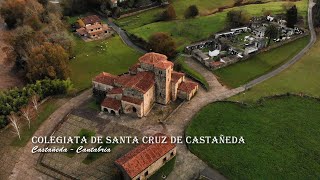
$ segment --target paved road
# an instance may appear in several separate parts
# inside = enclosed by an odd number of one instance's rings
[[[129,38],[127,34],[124,30],[119,27],[114,23],[106,19],[105,19],[108,23],[108,25],[114,29],[121,38],[125,44],[134,49],[143,54],[147,53],[147,51],[146,51],[133,43]]]
[[[241,87],[239,88],[230,90],[220,84],[216,77],[201,64],[197,62],[190,58],[186,58],[186,62],[191,68],[195,69],[205,77],[209,84],[210,89],[207,93],[204,89],[200,89],[196,96],[190,101],[184,104],[168,119],[167,119],[165,124],[169,134],[173,136],[184,136],[184,131],[189,123],[192,119],[195,114],[202,108],[208,104],[213,102],[227,98],[244,91],[245,89]],[[200,172],[207,168],[209,168],[207,164],[190,152],[185,144],[178,144],[177,147],[178,156],[177,157],[175,167],[171,174],[169,175],[168,179],[171,180],[184,180],[193,179]],[[227,179],[222,175],[216,170],[212,169],[213,178],[216,180],[222,180]]]
[[[278,68],[256,79],[255,79],[243,86],[244,88],[248,89],[276,75],[280,73],[298,61],[306,54],[315,43],[317,38],[316,35],[316,31],[315,33],[313,22],[312,7],[314,6],[314,2],[313,0],[309,0],[308,15],[308,23],[311,36],[310,41],[306,47],[302,50],[295,56],[289,61],[284,64]]]

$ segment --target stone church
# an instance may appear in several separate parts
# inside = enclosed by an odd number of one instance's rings
[[[198,89],[198,84],[194,82],[186,80],[184,73],[173,71],[174,64],[166,58],[168,56],[156,53],[147,53],[139,58],[139,62],[130,68],[128,73],[123,75],[117,76],[104,72],[96,76],[92,81],[94,90],[105,92],[106,96],[101,105],[101,110],[110,113],[117,115],[121,113],[129,114],[130,113],[136,113],[139,118],[147,115],[153,107],[154,103],[158,103],[164,105],[168,104],[170,101],[174,101],[178,98],[189,100],[194,96]]]

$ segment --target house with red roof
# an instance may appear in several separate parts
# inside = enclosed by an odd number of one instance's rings
[[[77,23],[78,29],[76,29],[76,34],[77,34],[82,37],[93,39],[96,39],[104,36],[107,34],[113,33],[107,24],[103,24],[101,19],[96,15],[91,15],[77,20]]]
[[[147,53],[138,59],[140,61],[129,69],[129,73],[118,76],[113,75],[105,72],[101,73],[92,79],[94,92],[99,91],[105,93],[105,99],[101,105],[101,109],[102,111],[118,115],[122,113],[129,114],[133,113],[140,117],[146,116],[151,110],[154,104],[157,103],[165,105],[172,101],[174,101],[178,98],[189,100],[193,97],[198,89],[198,85],[197,83],[186,80],[184,73],[174,71],[173,68],[174,64],[166,58],[168,56],[156,53]]]
[[[176,144],[171,143],[168,136],[163,134],[159,133],[153,136],[160,138],[168,138],[167,143],[142,144],[141,144],[126,154],[115,161],[116,166],[120,169],[123,175],[123,180],[145,180],[151,176],[169,161],[176,156]]]

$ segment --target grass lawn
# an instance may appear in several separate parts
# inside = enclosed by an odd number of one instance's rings
[[[158,32],[166,32],[172,35],[172,36],[176,41],[178,46],[178,50],[183,50],[184,47],[192,42],[198,41],[204,39],[206,39],[215,33],[224,29],[225,25],[225,19],[228,11],[235,9],[242,9],[248,12],[253,15],[261,15],[263,9],[270,10],[274,13],[283,13],[282,4],[286,2],[272,2],[264,4],[255,4],[244,6],[232,8],[220,13],[215,14],[207,16],[202,16],[192,19],[179,19],[174,21],[150,22],[146,22],[156,16],[156,14],[149,15],[152,12],[148,12],[138,15],[139,19],[137,16],[132,16],[127,19],[125,18],[117,21],[118,25],[125,29],[130,33],[147,40],[153,33]],[[300,15],[306,16],[307,12],[307,0],[300,0],[302,1],[295,2],[299,11]],[[142,16],[145,14],[149,16],[146,17]],[[225,2],[223,1],[217,1],[220,2]],[[133,24],[132,26],[131,21]]]
[[[132,65],[137,62],[141,54],[130,48],[123,43],[119,36],[116,36],[109,39],[90,42],[85,42],[76,36],[75,39],[76,45],[75,50],[76,58],[71,60],[70,64],[71,72],[71,79],[76,89],[80,91],[90,87],[91,85],[91,79],[98,74],[104,71],[114,74],[121,74],[128,71],[128,68]]]
[[[307,36],[285,45],[271,50],[266,52],[261,53],[252,57],[247,60],[236,63],[227,67],[216,70],[214,74],[218,76],[220,81],[228,86],[233,88],[238,87],[260,76],[269,72],[289,60],[293,57],[308,44],[310,36]]]
[[[179,56],[175,62],[175,66],[180,66],[180,68],[182,68],[177,71],[181,71],[183,72],[194,79],[202,84],[207,91],[209,89],[209,85],[205,78],[198,72],[187,65],[184,61],[184,57],[180,56],[180,58]]]
[[[184,19],[184,14],[187,8],[191,5],[197,5],[197,6],[199,10],[200,16],[206,16],[211,14],[217,11],[219,7],[224,7],[228,6],[229,7],[233,6],[235,1],[233,0],[200,0],[202,1],[196,0],[174,0],[172,4],[174,7],[177,15],[177,19]],[[114,21],[118,24],[118,25],[127,30],[141,27],[142,26],[156,22],[161,13],[166,9],[164,8],[155,8],[157,9],[150,10],[137,15],[131,16]],[[254,0],[244,0],[245,3],[252,2],[256,1]],[[262,2],[269,2],[269,0],[262,0]]]
[[[320,101],[314,99],[295,96],[287,96],[279,98],[264,100],[262,105],[254,104],[250,106],[243,106],[238,104],[227,102],[219,102],[210,104],[201,110],[193,119],[185,133],[190,136],[202,136],[206,135],[217,136],[223,135],[242,136],[244,137],[246,144],[238,144],[234,145],[226,144],[214,144],[190,145],[191,151],[227,177],[231,179],[317,179],[320,175],[320,125],[319,121],[320,111]]]
[[[90,138],[96,134],[95,132],[87,129],[81,129],[77,136],[81,137],[80,138],[80,142],[83,137],[85,137],[88,143],[89,141],[90,143]],[[70,157],[70,158],[74,156],[75,154],[76,156],[76,151],[80,146],[84,146],[84,144],[79,142],[80,143],[75,143],[71,145],[66,154],[66,156]]]
[[[320,73],[320,56],[319,52],[320,46],[320,41],[318,40],[311,50],[300,60],[295,64],[278,75],[254,87],[242,94],[240,94],[231,98],[233,100],[250,102],[255,101],[260,98],[265,96],[269,96],[275,94],[281,94],[289,92],[294,93],[303,93],[312,96],[320,97],[320,85],[319,81]]]
[[[99,102],[98,104],[97,102],[93,97],[88,104],[86,106],[91,109],[98,111],[102,110],[101,109]]]
[[[45,120],[57,109],[58,109],[59,105],[57,103],[55,99],[50,99],[52,100],[49,100],[40,106],[38,117],[31,121],[31,123],[30,130],[26,122],[23,126],[20,126],[21,130],[20,129],[21,136],[21,140],[17,137],[13,140],[11,145],[13,146],[24,147],[29,141],[33,135],[38,129]]]

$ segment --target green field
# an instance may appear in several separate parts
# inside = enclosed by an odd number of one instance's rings
[[[130,48],[122,42],[122,40],[117,36],[110,38],[111,39],[89,42],[85,42],[79,38],[75,37],[76,46],[75,49],[76,58],[72,59],[70,63],[71,73],[71,79],[75,87],[78,91],[83,90],[90,87],[92,78],[103,71],[105,71],[114,74],[120,74],[128,71],[129,67],[138,61],[138,59],[141,54]]]
[[[230,179],[317,179],[320,175],[320,125],[319,121],[320,111],[320,101],[315,99],[292,96],[286,96],[284,97],[264,100],[262,104],[254,104],[245,106],[229,102],[219,102],[210,104],[201,110],[193,119],[186,131],[187,136],[202,136],[206,135],[215,136],[226,135],[235,136],[243,136],[246,143],[233,145],[227,144],[214,144],[190,145],[191,151],[203,160]]]
[[[133,34],[146,40],[155,32],[166,32],[172,35],[172,36],[176,41],[179,48],[177,49],[181,50],[187,45],[193,42],[208,38],[215,33],[224,29],[225,25],[225,20],[227,12],[233,9],[242,9],[246,11],[252,15],[261,15],[262,10],[270,10],[275,14],[284,12],[282,5],[286,2],[272,2],[264,4],[255,4],[244,6],[239,7],[231,8],[223,12],[210,15],[206,16],[202,16],[192,19],[180,19],[172,21],[158,22],[151,21],[159,15],[152,11],[148,11],[142,14],[118,20],[116,23],[129,32],[127,33]],[[307,12],[307,0],[303,0],[296,2],[300,15],[306,16]],[[217,2],[223,2],[222,0]]]
[[[184,14],[187,8],[191,5],[195,5],[198,7],[200,16],[207,16],[214,13],[219,9],[217,8],[226,7],[231,7],[233,6],[235,1],[233,0],[200,0],[202,1],[196,0],[174,0],[172,4],[174,7],[177,15],[177,19],[184,19]],[[133,16],[122,18],[118,20],[114,21],[123,28],[127,30],[141,27],[142,26],[156,22],[161,13],[166,9],[164,8],[155,8],[157,9],[150,10]],[[257,0],[245,0],[242,2],[247,3],[257,2],[255,1]],[[261,2],[267,2],[276,1],[278,0],[261,0]]]
[[[232,100],[241,101],[246,101],[248,102],[255,101],[260,98],[265,96],[269,96],[275,94],[281,94],[289,92],[298,94],[301,93],[306,94],[312,96],[320,97],[320,85],[319,81],[320,73],[320,56],[319,51],[320,45],[320,41],[317,41],[313,48],[300,60],[295,64],[283,72],[276,76],[256,86],[242,94],[240,94],[231,98]]]
[[[247,60],[239,62],[235,64],[214,71],[214,74],[218,76],[220,81],[228,86],[233,88],[238,87],[260,76],[269,72],[289,60],[293,57],[307,45],[309,41],[310,36],[307,36],[277,48],[271,50],[266,52],[261,53],[252,57]]]
[[[193,69],[186,64],[184,60],[184,57],[180,56],[180,58],[179,56],[175,62],[175,67],[179,67],[178,71],[181,71],[188,75],[190,77],[202,84],[203,87],[207,90],[209,90],[209,85],[205,78],[197,71]]]

